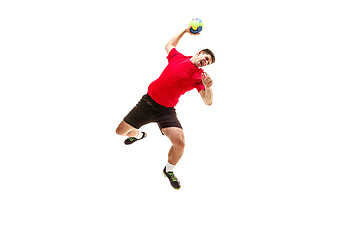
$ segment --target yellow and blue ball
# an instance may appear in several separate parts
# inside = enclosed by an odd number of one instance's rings
[[[197,18],[195,18],[190,22],[189,27],[191,27],[190,30],[191,33],[196,34],[201,32],[204,26],[204,24],[201,19]]]

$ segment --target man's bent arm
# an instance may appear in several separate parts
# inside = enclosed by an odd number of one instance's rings
[[[205,104],[209,106],[213,103],[213,93],[211,87],[209,88],[204,89],[206,90],[202,90],[199,92]]]
[[[191,28],[187,28],[181,31],[171,38],[167,44],[166,44],[165,48],[168,54],[169,54],[170,51],[177,46],[179,42],[182,37],[186,32],[190,32],[189,29]]]
[[[209,106],[213,103],[213,93],[211,88],[213,83],[212,79],[211,79],[210,75],[209,75],[205,72],[203,72],[202,77],[202,82],[205,88],[205,90],[202,90],[199,92],[205,104]]]

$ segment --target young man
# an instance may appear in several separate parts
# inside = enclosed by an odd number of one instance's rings
[[[128,137],[125,141],[126,145],[132,144],[137,141],[145,138],[147,134],[138,130],[142,126],[151,122],[156,122],[162,133],[168,137],[172,143],[168,156],[168,162],[163,171],[164,175],[168,178],[173,188],[180,189],[180,182],[174,174],[173,169],[180,159],[184,151],[185,143],[183,130],[176,114],[175,107],[179,100],[180,96],[186,92],[196,88],[200,95],[206,105],[211,105],[213,100],[213,93],[211,87],[213,82],[209,75],[200,68],[215,62],[215,56],[209,49],[205,49],[191,57],[185,56],[177,51],[175,48],[184,34],[199,35],[190,33],[190,28],[187,28],[177,34],[169,40],[165,47],[167,54],[168,64],[158,79],[152,82],[148,88],[148,92],[127,115],[119,125],[116,130],[117,134]]]

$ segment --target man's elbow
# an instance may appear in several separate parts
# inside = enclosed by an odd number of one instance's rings
[[[204,101],[205,105],[210,106],[212,105],[212,101],[206,102],[208,101]]]
[[[168,54],[169,54],[169,52],[175,47],[173,45],[168,43],[167,45],[166,43],[165,49]]]

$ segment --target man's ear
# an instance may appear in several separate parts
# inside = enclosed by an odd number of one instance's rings
[[[200,51],[199,51],[197,55],[199,55],[204,52]]]

